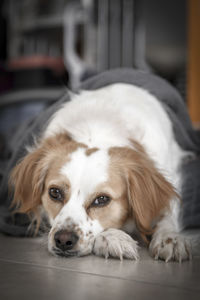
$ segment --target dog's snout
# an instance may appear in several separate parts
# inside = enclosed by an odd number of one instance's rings
[[[57,248],[61,249],[63,251],[69,250],[73,249],[77,242],[79,238],[78,237],[74,232],[70,232],[66,230],[61,230],[57,232],[56,232],[54,237],[55,243]]]

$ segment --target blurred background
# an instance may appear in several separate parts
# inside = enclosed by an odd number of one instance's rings
[[[187,105],[194,125],[199,127],[200,121],[200,102],[199,98],[200,90],[200,0],[195,0],[72,0],[0,0],[0,148],[1,158],[4,154],[8,143],[12,143],[11,136],[18,126],[30,120],[60,97],[66,91],[66,86],[71,89],[77,89],[81,81],[101,71],[121,67],[131,67],[160,75],[170,82],[178,89]]]

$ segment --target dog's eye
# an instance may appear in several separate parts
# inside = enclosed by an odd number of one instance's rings
[[[101,207],[107,205],[110,201],[110,197],[106,196],[107,195],[103,195],[98,197],[92,202],[92,206],[95,207]]]
[[[49,195],[52,200],[58,201],[62,201],[63,199],[63,193],[59,188],[53,187],[49,189]]]

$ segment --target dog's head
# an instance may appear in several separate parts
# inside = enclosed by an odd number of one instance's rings
[[[34,150],[25,157],[15,168],[12,173],[11,179],[14,185],[14,198],[13,203],[18,207],[20,212],[37,214],[39,208],[43,207],[47,214],[51,225],[49,236],[48,245],[50,252],[66,256],[75,255],[84,255],[92,252],[95,237],[101,232],[109,228],[122,228],[131,217],[143,237],[152,233],[152,221],[159,216],[162,210],[168,206],[169,201],[175,194],[172,187],[155,167],[153,162],[147,155],[141,145],[132,141],[132,147],[114,147],[107,149],[89,148],[85,145],[74,141],[68,134],[62,133],[46,139]]]

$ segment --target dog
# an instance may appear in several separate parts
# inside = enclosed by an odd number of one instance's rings
[[[38,221],[45,216],[49,219],[50,229],[48,237],[48,249],[52,254],[66,257],[71,256],[84,256],[92,253],[100,256],[133,259],[139,259],[138,242],[130,236],[136,231],[148,246],[152,257],[163,260],[167,262],[172,260],[180,262],[191,258],[191,250],[189,242],[180,234],[181,228],[179,218],[181,198],[181,186],[182,180],[180,167],[182,162],[188,155],[176,142],[171,122],[165,110],[157,98],[144,89],[133,85],[122,83],[117,83],[91,91],[84,90],[71,95],[71,101],[65,103],[53,116],[34,147],[29,152],[17,165],[12,172],[11,181],[14,187],[13,203],[20,212],[31,214]]]

